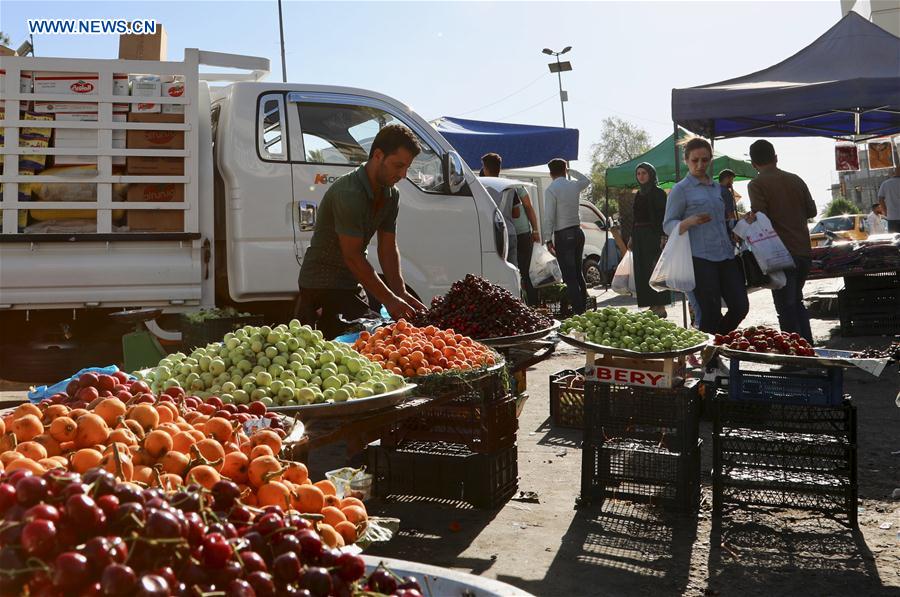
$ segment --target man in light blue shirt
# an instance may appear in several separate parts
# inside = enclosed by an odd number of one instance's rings
[[[581,193],[591,185],[590,180],[581,173],[568,169],[566,160],[556,158],[547,163],[553,180],[545,192],[543,227],[543,237],[551,251],[555,252],[566,286],[568,298],[575,314],[582,314],[586,309],[587,288],[582,269],[582,259],[585,241],[585,237],[580,225],[579,203]],[[571,173],[574,180],[567,180],[567,173]]]

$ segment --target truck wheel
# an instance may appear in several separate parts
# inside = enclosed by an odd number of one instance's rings
[[[600,265],[596,260],[592,258],[584,259],[583,268],[583,272],[586,283],[589,288],[595,287],[604,283],[604,277]]]

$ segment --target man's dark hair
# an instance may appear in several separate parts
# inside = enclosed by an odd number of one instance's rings
[[[761,165],[767,165],[772,163],[776,160],[776,155],[774,147],[768,140],[760,139],[751,144],[749,151],[751,160],[754,164]]]
[[[421,148],[415,135],[408,127],[398,124],[391,124],[385,126],[379,131],[374,140],[370,149],[369,158],[372,158],[376,149],[380,149],[385,156],[391,155],[400,148],[404,148],[408,151],[415,157],[421,152]]]
[[[500,155],[496,153],[487,153],[481,157],[482,164],[486,175],[498,176],[501,170],[502,164],[502,159]]]
[[[557,177],[564,176],[566,171],[567,165],[566,161],[560,158],[556,158],[548,161],[548,166],[550,174]]]
[[[710,144],[707,140],[700,137],[692,137],[683,144],[684,158],[686,161],[690,156],[691,152],[698,149],[706,149],[712,158],[712,148]]]
[[[723,169],[718,175],[718,179],[719,183],[728,177],[735,178],[736,176],[735,172],[730,169]]]

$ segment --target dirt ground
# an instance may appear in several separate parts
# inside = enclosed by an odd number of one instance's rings
[[[900,486],[900,411],[895,403],[900,377],[896,365],[876,379],[862,372],[849,372],[844,386],[858,407],[859,530],[853,530],[811,512],[784,509],[731,511],[723,519],[720,545],[711,540],[711,424],[703,422],[703,492],[699,516],[668,515],[653,507],[609,500],[600,508],[573,509],[580,488],[581,431],[550,426],[548,380],[550,373],[584,365],[584,354],[560,344],[554,356],[528,372],[528,400],[519,421],[518,444],[519,490],[537,493],[539,503],[512,500],[499,510],[488,511],[424,501],[372,501],[371,513],[401,518],[401,531],[392,541],[370,548],[372,554],[424,562],[501,580],[538,596],[730,595],[900,596],[900,500],[891,499],[892,491]],[[817,344],[837,348],[884,347],[891,341],[888,337],[840,338],[837,319],[813,319]],[[751,294],[751,311],[745,324],[778,324],[768,291]],[[313,477],[345,463],[341,445],[311,454]],[[834,293],[840,286],[840,280],[809,283],[806,295]],[[602,304],[634,306],[632,299],[594,291]],[[0,382],[0,393],[8,397],[23,385]],[[670,320],[681,322],[681,309],[670,309]]]

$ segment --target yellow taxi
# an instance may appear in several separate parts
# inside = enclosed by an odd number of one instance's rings
[[[824,218],[815,223],[810,230],[811,246],[816,247],[825,243],[826,239],[825,231],[833,232],[840,240],[863,240],[869,237],[866,221],[866,215],[862,214],[846,214],[839,216],[835,216]]]

